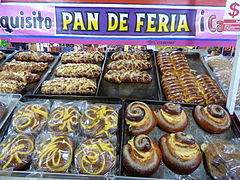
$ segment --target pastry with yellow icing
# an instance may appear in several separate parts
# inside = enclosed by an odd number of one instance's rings
[[[35,134],[39,133],[48,119],[48,115],[49,113],[47,108],[42,105],[38,104],[29,104],[17,110],[14,114],[12,121],[13,127],[16,132],[21,133],[35,133]]]
[[[95,175],[103,175],[110,171],[114,166],[115,165],[116,157],[116,152],[115,152],[113,144],[108,140],[106,139],[99,138],[95,139],[91,139],[83,141],[81,144],[76,150],[75,153],[75,165],[79,173]]]
[[[90,137],[109,137],[114,134],[117,130],[118,122],[118,114],[111,106],[107,105],[93,105],[85,111],[80,121],[80,124],[84,134]]]
[[[227,111],[223,108],[221,106],[212,104],[213,105],[207,105],[206,107],[200,106],[199,105],[195,107],[193,111],[193,115],[195,120],[199,125],[201,127],[205,130],[212,133],[222,133],[227,130],[230,126],[231,124],[231,120],[230,116]]]
[[[66,172],[69,168],[71,164],[73,157],[74,144],[72,138],[66,135],[52,135],[45,139],[36,147],[36,150],[33,158],[33,162],[32,163],[34,168],[37,170],[48,172]]]
[[[50,113],[48,124],[48,130],[54,132],[68,132],[70,133],[75,131],[78,130],[81,115],[77,108],[73,106],[59,106]]]
[[[164,104],[160,110],[156,111],[154,111],[155,117],[156,117],[158,126],[165,130],[169,132],[179,132],[183,131],[187,128],[188,124],[188,118],[186,114],[182,108],[180,104],[176,104],[169,102],[165,104]]]
[[[124,166],[128,172],[134,175],[141,176],[149,176],[153,174],[158,168],[160,164],[162,158],[162,154],[157,144],[149,137],[145,135],[141,134],[141,135],[134,136],[131,140],[127,141],[129,142],[123,146],[123,153],[122,162]]]
[[[160,139],[160,147],[163,157],[163,161],[167,166],[170,169],[174,172],[178,174],[189,174],[196,170],[199,166],[201,162],[202,158],[201,152],[199,147],[192,135],[186,134],[182,132],[177,132],[179,133],[171,134],[167,134],[163,135]]]
[[[14,170],[25,170],[26,168],[30,163],[32,158],[32,154],[35,148],[35,140],[33,136],[32,135],[22,134],[18,134],[5,139],[2,143],[1,141],[0,147],[1,151],[0,152],[0,168],[1,170],[9,168],[11,168]]]

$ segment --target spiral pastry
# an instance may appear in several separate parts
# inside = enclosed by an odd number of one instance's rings
[[[141,135],[134,136],[131,140],[127,141],[129,142],[123,146],[123,157],[122,162],[127,171],[133,175],[148,176],[152,175],[158,168],[160,164],[162,157],[161,151],[160,150],[157,144],[149,137],[145,135],[141,134]]]
[[[189,174],[196,170],[200,164],[202,158],[199,146],[191,135],[180,132],[173,134],[167,134],[163,135],[160,139],[160,148],[163,156],[163,160],[164,162],[168,167],[170,169],[174,172],[178,174]]]
[[[78,111],[76,107],[70,106],[59,106],[51,112],[49,117],[48,126],[49,131],[58,132],[68,132],[70,133],[75,131],[78,129],[81,116],[80,112]]]
[[[99,138],[97,139],[92,139],[86,140],[76,149],[75,154],[75,166],[76,166],[79,173],[95,175],[103,175],[110,171],[110,170],[115,164],[116,158],[116,154],[113,146],[111,142],[106,139]]]
[[[153,115],[152,111],[148,105],[142,102],[136,102],[133,102],[130,104],[128,106],[125,113],[125,118],[126,122],[129,126],[129,132],[134,135],[145,134],[147,134],[154,129],[157,123],[153,116]]]
[[[36,149],[36,151],[33,160],[33,167],[38,170],[42,170],[48,172],[64,172],[69,169],[70,166],[73,158],[73,152],[74,146],[73,141],[69,136],[63,135],[54,135],[44,140],[43,141]]]
[[[16,111],[13,117],[12,121],[14,130],[19,133],[25,133],[23,132],[32,133],[39,133],[45,123],[48,119],[48,115],[49,113],[47,108],[42,105],[38,104],[30,104],[23,107]]]
[[[90,137],[109,137],[117,131],[118,121],[118,114],[111,106],[105,105],[93,105],[93,106],[86,110],[80,120],[80,124],[84,134]]]
[[[199,105],[194,108],[193,113],[194,118],[197,123],[205,130],[212,133],[221,133],[225,131],[230,127],[231,123],[231,119],[228,113],[225,109],[218,105],[213,105],[207,105],[206,107],[200,106]]]
[[[0,150],[1,148],[0,155],[0,169],[13,168],[13,170],[25,170],[26,168],[30,163],[35,146],[34,145],[35,141],[33,136],[25,134],[19,134],[10,137],[3,141],[0,145]]]
[[[181,105],[179,104],[175,104],[170,102],[165,104],[164,104],[160,110],[156,111],[154,111],[154,113],[156,117],[158,126],[167,131],[172,132],[178,132],[183,131],[187,128],[188,122],[188,118],[186,114],[182,109]]]

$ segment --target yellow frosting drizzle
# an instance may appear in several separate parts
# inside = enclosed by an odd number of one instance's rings
[[[203,108],[204,112],[211,118],[211,120],[215,122],[219,125],[224,125],[226,122],[225,116],[224,118],[217,118],[211,115],[207,110],[207,106]]]
[[[180,113],[182,114],[176,115],[169,114],[164,111],[161,109],[160,112],[166,121],[167,121],[172,124],[176,124],[181,122],[182,119],[184,119],[184,115],[185,115],[183,111]]]
[[[134,151],[135,151],[142,156],[143,157],[136,156],[133,157],[141,161],[145,161],[147,159],[141,158],[144,157],[151,157],[153,153],[153,151],[152,150],[146,151],[140,151],[137,149],[136,148],[134,144],[134,138],[132,138],[132,139],[128,141],[128,143],[131,147],[133,150]]]

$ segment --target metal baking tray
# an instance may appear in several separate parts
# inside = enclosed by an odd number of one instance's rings
[[[58,66],[62,65],[61,59],[52,69],[52,70],[47,76],[44,80],[44,81],[41,82],[41,84],[39,83],[34,90],[33,94],[38,94],[43,95],[45,94],[41,93],[41,87],[42,83],[46,80],[51,80],[55,78],[56,78],[54,74],[55,70]],[[103,71],[104,64],[106,60],[106,55],[107,54],[103,53],[105,55],[104,58],[103,62],[99,63],[96,64],[99,65],[101,68],[101,73],[99,77],[98,78],[90,79],[93,80],[96,82],[97,86],[97,90],[95,94],[95,96],[97,95],[99,87],[100,81]],[[85,95],[77,95],[80,96],[87,96]],[[72,96],[70,95],[65,95],[68,96]],[[94,96],[93,94],[92,96]]]
[[[194,75],[206,74],[212,78],[212,79],[216,81],[217,84],[219,89],[222,91],[225,96],[226,97],[227,97],[226,94],[221,86],[217,80],[217,79],[209,68],[209,67],[206,66],[206,62],[201,58],[199,53],[195,52],[183,52],[187,58],[190,69],[195,70]],[[157,69],[158,82],[160,85],[161,87],[161,74],[160,70],[157,65],[157,55],[158,51],[155,51],[155,60],[156,66],[158,70]],[[164,93],[163,94],[163,100],[166,100]],[[163,92],[162,86],[161,88],[162,92]]]
[[[54,55],[54,59],[53,61],[48,63],[48,68],[46,68],[46,70],[42,72],[34,73],[37,74],[40,76],[40,80],[36,82],[30,83],[28,83],[25,87],[20,93],[20,94],[25,95],[23,94],[29,95],[33,93],[36,87],[38,87],[46,77],[51,71],[51,70],[56,64],[58,62],[61,55],[61,53],[57,52],[46,52],[49,53],[53,55]],[[14,58],[14,56],[11,56],[11,58],[6,59],[3,64],[7,62],[9,62],[13,60]],[[16,54],[19,52],[14,53]]]
[[[221,134],[215,134],[209,133],[200,128],[195,121],[192,115],[192,111],[195,106],[196,105],[186,104],[182,104],[183,109],[189,118],[189,124],[188,128],[184,131],[185,133],[192,134],[199,146],[204,142],[204,135],[207,135],[211,137],[215,137],[219,139],[225,140],[229,140],[234,137],[238,137],[240,136],[240,132],[236,130],[235,124],[233,122],[231,128],[229,129],[225,132]],[[181,176],[179,176],[166,167],[167,166],[162,162],[159,168],[158,169],[150,178],[159,178],[174,179]],[[202,161],[201,165],[198,167],[199,168],[189,175],[198,179],[200,177],[205,180],[211,179],[211,178],[204,166],[204,161]],[[147,135],[150,137],[156,142],[159,144],[159,140],[162,135],[167,134],[171,134],[161,129],[157,126]],[[125,120],[123,120],[124,127],[122,137],[123,135],[122,140],[121,149],[123,149],[123,145],[128,143],[127,142],[133,137],[128,131],[128,124],[127,126]],[[138,100],[147,104],[148,104],[151,109],[154,110],[160,109],[161,106],[167,102],[161,101],[162,102],[154,101],[146,101]],[[121,176],[133,176],[129,174],[121,163]],[[135,102],[132,100],[126,100],[123,107],[124,109],[123,113],[124,111],[123,118],[125,115],[125,111],[128,105],[132,102]],[[121,156],[122,158],[122,153]]]
[[[54,100],[59,100],[68,102],[79,101],[86,101],[90,103],[116,104],[120,105],[122,106],[118,113],[119,113],[118,120],[118,131],[116,134],[117,137],[116,142],[116,151],[117,153],[116,164],[112,171],[107,175],[106,176],[102,175],[86,175],[82,174],[66,173],[53,173],[43,172],[31,171],[27,169],[26,171],[12,171],[0,170],[0,176],[6,174],[6,176],[30,177],[38,177],[65,179],[90,179],[103,180],[108,178],[106,177],[111,177],[115,176],[120,175],[119,172],[121,171],[120,166],[120,154],[121,140],[122,136],[121,136],[123,128],[122,122],[123,106],[123,102],[121,99],[117,98],[90,97],[90,96],[86,97],[74,96],[52,95],[48,96],[38,95],[26,95],[21,98],[22,103],[23,102],[27,102],[37,100],[50,100],[51,105]],[[11,114],[0,130],[0,140],[1,142],[5,135],[7,135],[9,126],[10,126],[12,117],[14,113],[13,111]]]
[[[113,83],[109,82],[104,79],[104,76],[108,70],[107,66],[111,61],[112,63],[111,57],[112,53],[109,52],[107,56],[107,60],[104,66],[104,70],[102,76],[98,93],[97,95],[100,96],[114,97],[134,99],[148,99],[157,100],[161,99],[161,91],[157,82],[156,69],[153,52],[152,50],[147,50],[151,55],[150,61],[152,65],[152,69],[151,70],[147,70],[151,75],[153,79],[151,83],[147,84],[141,83],[120,83],[122,84]]]
[[[1,66],[4,62],[5,64],[5,61],[15,55],[17,51],[10,49],[0,49],[0,52],[1,50],[4,54],[5,52],[6,57],[5,58],[0,60],[0,64]]]

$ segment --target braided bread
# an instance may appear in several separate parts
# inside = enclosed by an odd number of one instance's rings
[[[20,52],[15,55],[14,56],[15,59],[19,61],[31,61],[42,62],[46,62],[53,61],[54,60],[54,56],[49,53],[41,52],[37,52],[29,51],[27,52]]]
[[[108,64],[107,68],[113,70],[123,70],[121,69],[126,70],[147,70],[152,68],[151,63],[149,61],[145,60],[117,60],[119,61],[114,61],[109,64]]]
[[[0,80],[14,80],[19,82],[30,83],[34,82],[39,81],[40,77],[38,74],[33,74],[29,72],[20,72],[4,71],[0,71]]]
[[[11,61],[13,62],[8,62],[3,65],[0,70],[3,71],[11,71],[16,72],[20,71],[35,72],[41,72],[45,70],[48,66],[48,64],[47,63],[37,62],[27,62],[15,61]]]
[[[119,60],[146,60],[150,59],[151,56],[149,52],[145,51],[119,51],[117,52],[116,52],[111,55],[111,59],[114,61]]]
[[[22,91],[24,89],[25,85],[25,84],[22,83],[14,80],[0,80],[0,93],[18,93]]]

